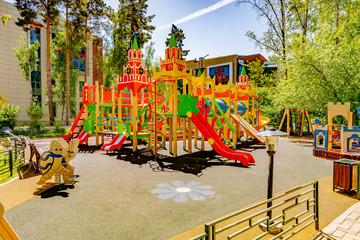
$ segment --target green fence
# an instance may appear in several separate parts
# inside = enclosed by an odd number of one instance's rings
[[[227,215],[204,225],[205,231],[201,234],[191,240],[238,239],[287,239],[293,236],[312,224],[314,224],[315,229],[319,231],[319,210],[318,181],[313,181],[278,195],[268,200],[263,201],[246,208]],[[272,210],[272,220],[267,215],[267,213]],[[268,208],[267,206],[269,202],[272,202],[272,206]]]
[[[25,146],[22,144],[17,143],[17,141],[11,139],[9,142],[7,139],[4,139],[2,143],[0,145],[0,177],[5,175],[5,174],[9,173],[10,176],[12,176],[15,169],[19,166],[25,163]]]

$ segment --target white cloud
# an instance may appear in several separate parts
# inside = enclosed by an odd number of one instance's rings
[[[211,12],[216,10],[235,1],[236,0],[222,0],[206,8],[201,9],[195,12],[177,20],[172,23],[167,24],[159,27],[157,28],[158,30],[168,28],[172,26],[172,24],[176,25],[179,24],[189,21],[193,19]]]

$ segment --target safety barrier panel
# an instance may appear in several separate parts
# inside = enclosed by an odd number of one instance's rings
[[[319,196],[318,181],[313,181],[285,192],[274,197],[230,214],[211,222],[205,224],[205,231],[192,239],[193,240],[238,239],[260,239],[267,236],[267,239],[277,239],[279,238],[288,239],[301,231],[313,223],[315,223],[315,229],[319,231]],[[270,219],[266,214],[271,210],[274,217]],[[272,206],[268,208],[267,204],[272,201]]]
[[[23,144],[19,144],[14,140],[6,143],[4,147],[0,145],[0,176],[9,172],[11,177],[13,174],[13,169],[25,163],[25,148]],[[4,140],[2,141],[6,141],[8,140]]]

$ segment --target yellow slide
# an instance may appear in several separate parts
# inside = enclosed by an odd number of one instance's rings
[[[7,221],[3,215],[4,213],[4,207],[0,202],[0,239],[7,240],[19,240],[19,238]]]
[[[264,116],[261,116],[260,114],[259,119],[259,129],[263,128],[263,127],[267,126],[270,121],[270,119]]]
[[[245,129],[245,132],[255,138],[260,142],[264,144],[265,142],[265,138],[263,137],[256,136],[256,133],[258,133],[258,130],[257,130],[249,123],[239,115],[237,114],[231,114],[231,117]]]

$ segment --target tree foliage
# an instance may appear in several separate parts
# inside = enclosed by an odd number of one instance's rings
[[[45,23],[46,35],[46,56],[47,78],[47,87],[48,99],[49,117],[50,123],[54,122],[53,94],[52,88],[51,75],[50,49],[51,39],[51,34],[57,26],[59,21],[59,16],[60,12],[58,8],[61,1],[59,0],[29,0],[25,1],[21,0],[16,0],[14,5],[18,10],[20,14],[20,17],[16,23],[19,26],[23,27],[24,30],[28,30],[30,23],[34,22],[38,15],[42,16]]]
[[[186,38],[184,33],[182,29],[174,26],[173,24],[172,32],[174,33],[176,43],[178,48],[180,48],[181,52],[181,59],[183,59],[189,54],[190,50],[183,50],[184,43],[183,42],[185,39]],[[167,47],[169,46],[171,37],[171,33],[169,33],[168,36],[170,36],[166,39],[165,43]]]
[[[77,38],[77,35],[70,34],[69,45],[67,45],[66,40],[66,32],[62,30],[58,29],[56,32],[54,40],[53,48],[56,53],[52,56],[53,68],[52,77],[55,82],[54,91],[54,98],[57,105],[62,108],[62,112],[64,115],[66,104],[66,56],[64,53],[68,50],[72,60],[77,56],[80,49],[84,46],[84,42]],[[69,61],[69,105],[70,113],[74,113],[76,110],[76,102],[77,104],[76,92],[78,85],[78,69],[76,69],[74,65],[74,61]],[[71,29],[71,33],[77,29]],[[63,116],[60,118],[64,119]]]
[[[358,64],[360,59],[359,55],[360,47],[360,3],[352,1],[347,2],[339,1],[320,1],[313,10],[318,18],[315,31],[304,41],[301,35],[293,35],[289,54],[290,54],[288,66],[289,72],[289,79],[285,81],[281,81],[279,85],[279,97],[277,102],[280,106],[294,108],[304,108],[326,114],[327,102],[349,102],[357,104],[360,100],[359,88],[360,84],[360,71]]]
[[[246,0],[238,3],[249,3],[257,10],[259,18],[264,18],[268,25],[268,30],[260,38],[252,32],[248,32],[248,36],[255,41],[256,45],[263,48],[275,56],[279,65],[279,75],[277,81],[275,91],[270,87],[269,91],[274,111],[280,111],[285,108],[298,109],[306,109],[320,117],[325,117],[327,113],[327,102],[351,102],[354,111],[360,100],[360,70],[358,66],[359,61],[360,41],[360,1],[300,0]]]
[[[38,40],[37,40],[32,44],[31,45],[27,39],[27,36],[25,32],[23,32],[20,39],[17,42],[18,46],[13,48],[15,54],[19,61],[19,63],[22,73],[23,78],[24,78],[28,83],[31,76],[31,72],[37,70],[39,61],[38,56],[38,50],[40,46],[40,44]]]
[[[142,48],[146,42],[148,42],[151,38],[151,32],[156,28],[150,24],[155,15],[147,15],[147,6],[148,8],[147,0],[119,0],[118,11],[112,14],[111,19],[113,23],[112,38],[114,46],[111,52],[113,64],[114,64],[114,71],[116,74],[123,75],[123,67],[127,62],[127,51],[130,49],[133,38],[133,28],[135,27],[137,33],[136,34],[137,41],[139,48]]]

